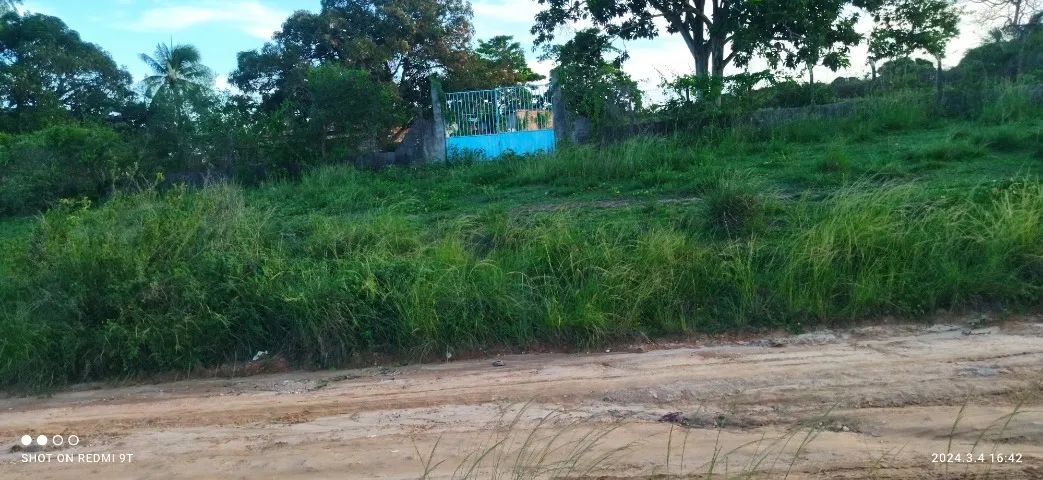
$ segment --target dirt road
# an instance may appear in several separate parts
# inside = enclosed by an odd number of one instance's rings
[[[1043,321],[1037,317],[971,331],[962,325],[868,327],[787,337],[660,347],[625,353],[517,355],[502,358],[431,365],[186,381],[157,385],[71,391],[44,398],[0,399],[0,477],[29,479],[156,478],[420,478],[427,469],[431,478],[473,477],[703,478],[711,471],[734,479],[753,471],[760,478],[862,478],[1043,478]],[[78,436],[79,445],[20,446],[24,434]],[[934,463],[936,453],[960,454],[960,463]]]

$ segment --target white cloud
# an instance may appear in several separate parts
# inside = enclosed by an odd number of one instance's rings
[[[493,21],[522,24],[523,28],[527,30],[531,25],[536,14],[543,9],[535,0],[479,0],[471,3],[475,18],[484,21]]]
[[[239,30],[257,38],[265,40],[270,39],[273,33],[279,29],[290,13],[269,7],[255,0],[245,1],[209,2],[204,5],[159,7],[146,10],[135,20],[129,24],[129,28],[137,31],[160,32],[173,32],[208,23],[220,23]]]

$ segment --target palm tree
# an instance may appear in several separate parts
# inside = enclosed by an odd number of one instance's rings
[[[176,123],[181,117],[181,112],[186,101],[191,101],[196,94],[206,90],[212,82],[213,75],[210,69],[200,63],[200,53],[193,45],[158,44],[153,56],[141,53],[140,58],[152,69],[153,75],[146,77],[143,81],[146,96],[153,106],[158,101],[169,102],[174,109]]]

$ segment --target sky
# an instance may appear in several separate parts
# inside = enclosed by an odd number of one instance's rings
[[[227,87],[227,75],[236,68],[236,53],[259,48],[294,10],[319,10],[319,0],[25,0],[22,10],[58,16],[85,40],[100,45],[139,80],[149,72],[139,58],[140,53],[151,53],[159,42],[192,43],[201,51],[203,62],[217,73],[217,87]],[[536,0],[472,0],[476,38],[488,38],[500,34],[512,35],[523,44],[535,71],[547,74],[552,65],[537,60],[538,54],[531,49],[533,37],[529,32],[535,14],[541,9]],[[631,57],[625,68],[647,91],[654,90],[663,78],[693,71],[691,57],[679,36],[668,35],[652,40],[621,42],[619,46],[629,52]],[[946,64],[955,64],[967,49],[978,44],[988,28],[972,12],[964,17],[960,36],[951,42]],[[851,69],[838,73],[845,76],[863,76],[868,70],[864,46],[853,53]],[[838,75],[821,67],[816,72],[816,80],[828,81]],[[864,32],[872,28],[871,23],[866,18],[858,25]],[[558,38],[569,38],[567,29]]]

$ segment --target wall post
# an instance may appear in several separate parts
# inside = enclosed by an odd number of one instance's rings
[[[431,153],[430,160],[436,162],[446,162],[447,158],[446,145],[446,134],[445,117],[442,110],[443,94],[440,81],[435,77],[430,78],[431,89],[432,113],[433,117],[431,125],[432,129]]]
[[[555,142],[560,145],[564,144],[569,141],[571,131],[570,120],[565,104],[557,72],[552,69],[550,85],[552,112],[552,121],[555,139]]]

